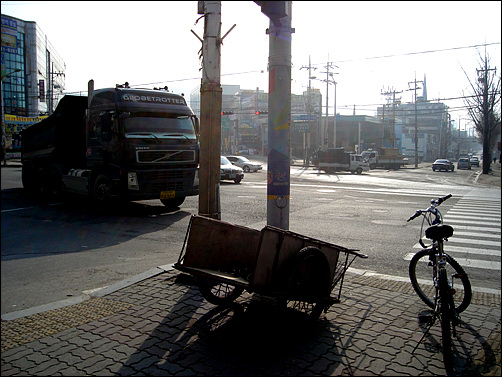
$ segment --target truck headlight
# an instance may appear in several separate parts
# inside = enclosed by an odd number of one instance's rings
[[[128,189],[135,190],[139,190],[139,186],[136,172],[128,172]]]

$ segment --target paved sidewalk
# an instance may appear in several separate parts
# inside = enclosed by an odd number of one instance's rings
[[[34,375],[212,375],[247,376],[270,375],[411,375],[416,376],[445,375],[439,344],[440,338],[439,324],[435,325],[412,356],[412,351],[426,329],[418,322],[418,314],[427,309],[413,291],[409,282],[394,281],[348,272],[342,290],[342,302],[334,305],[316,321],[311,321],[298,312],[279,311],[270,303],[245,293],[237,299],[236,304],[226,309],[221,309],[203,300],[191,277],[165,266],[124,284],[119,284],[94,293],[81,303],[5,321],[1,325],[1,376]],[[499,295],[475,293],[472,304],[462,315],[463,324],[455,344],[456,375],[501,375],[501,311]]]

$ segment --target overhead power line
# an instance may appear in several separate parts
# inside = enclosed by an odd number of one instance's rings
[[[403,56],[416,55],[421,54],[434,53],[448,51],[464,49],[474,48],[493,45],[500,45],[501,42],[495,42],[491,43],[488,43],[468,46],[456,47],[440,49],[424,51],[416,52],[411,52],[400,54],[395,54],[387,55],[372,57],[367,57],[335,61],[334,63],[341,63],[358,61],[363,60],[370,60],[388,58]],[[321,65],[325,63],[312,63],[312,65]]]

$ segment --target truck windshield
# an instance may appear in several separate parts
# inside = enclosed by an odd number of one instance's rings
[[[150,137],[152,135],[158,138],[166,137],[174,137],[195,140],[196,136],[192,120],[189,116],[183,115],[176,115],[167,117],[155,115],[150,116],[146,115],[136,116],[132,113],[131,116],[123,119],[123,128],[126,136],[137,137]]]

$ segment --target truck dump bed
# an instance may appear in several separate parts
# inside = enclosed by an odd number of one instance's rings
[[[350,164],[350,152],[345,151],[344,148],[331,148],[324,150],[319,150],[318,155],[319,163],[331,163]]]
[[[87,96],[77,96],[65,95],[60,101],[53,114],[40,122],[29,127],[21,133],[21,141],[22,161],[29,160],[35,158],[51,157],[56,157],[65,163],[77,165],[85,159],[85,111],[87,107]]]

